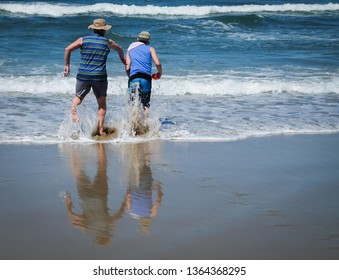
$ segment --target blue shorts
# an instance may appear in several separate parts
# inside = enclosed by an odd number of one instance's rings
[[[137,88],[138,90],[140,100],[143,105],[143,106],[148,107],[150,106],[151,88],[151,85],[149,81],[145,79],[141,78],[134,78],[130,83],[129,90],[130,88],[130,100],[133,101],[136,93]]]
[[[76,81],[76,96],[81,100],[83,100],[85,97],[90,91],[92,89],[97,99],[102,96],[107,96],[108,81],[96,82],[82,81],[78,79]]]

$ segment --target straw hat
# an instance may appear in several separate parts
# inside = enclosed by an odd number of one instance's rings
[[[139,34],[138,39],[143,39],[150,40],[150,33],[146,31],[143,31]]]
[[[109,30],[112,26],[105,23],[107,22],[103,19],[99,18],[100,19],[95,19],[92,24],[88,26],[88,29],[105,30]]]

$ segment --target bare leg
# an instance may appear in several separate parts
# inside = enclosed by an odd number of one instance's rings
[[[106,112],[106,96],[102,96],[97,99],[98,105],[98,131],[99,135],[103,135],[107,134],[104,132],[104,123]]]
[[[75,121],[79,121],[80,119],[80,117],[78,116],[76,108],[81,104],[81,99],[79,97],[75,96],[73,99],[72,103],[71,112],[71,116],[74,122]]]
[[[145,124],[148,117],[149,108],[145,106],[143,106],[144,111],[143,112],[143,120]]]

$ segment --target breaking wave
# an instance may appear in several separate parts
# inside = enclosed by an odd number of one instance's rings
[[[105,3],[98,3],[91,5],[52,4],[42,2],[36,3],[17,4],[8,2],[0,4],[0,12],[5,13],[17,14],[30,16],[34,15],[54,17],[67,16],[74,16],[91,13],[106,13],[123,16],[185,16],[196,17],[216,14],[217,15],[231,13],[250,13],[271,12],[275,13],[284,12],[304,12],[311,13],[335,11],[335,12],[339,11],[339,4],[327,3],[329,4],[294,4],[272,5],[252,5],[230,6],[191,6],[187,5],[174,7],[149,5],[144,6],[130,5],[124,5]]]

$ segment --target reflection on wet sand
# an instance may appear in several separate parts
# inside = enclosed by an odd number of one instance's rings
[[[83,230],[93,237],[97,244],[102,245],[106,245],[110,243],[114,224],[123,216],[125,205],[124,201],[118,211],[111,216],[109,212],[108,201],[108,185],[106,152],[104,144],[100,143],[96,145],[97,149],[97,172],[95,178],[92,180],[86,175],[85,168],[83,168],[83,161],[81,152],[86,153],[86,149],[81,151],[74,147],[71,153],[72,157],[71,160],[72,170],[76,179],[77,189],[80,200],[82,210],[82,214],[76,214],[73,210],[73,204],[72,199],[69,193],[66,193],[65,200],[67,208],[67,213],[71,219],[72,224],[82,230]]]
[[[126,204],[128,212],[131,216],[139,221],[140,225],[140,232],[145,235],[150,234],[152,218],[156,216],[162,200],[163,195],[161,187],[161,183],[157,181],[153,181],[152,173],[150,165],[150,157],[148,149],[148,143],[141,143],[129,145],[129,160],[127,176],[128,176],[128,186],[126,198]],[[153,193],[156,193],[154,202],[153,200]]]
[[[154,182],[150,165],[150,160],[148,150],[148,143],[127,144],[118,149],[125,151],[124,160],[123,164],[126,170],[128,184],[126,192],[117,211],[111,215],[108,203],[108,196],[109,190],[107,160],[106,149],[108,144],[98,143],[87,148],[80,145],[71,145],[67,147],[72,149],[67,154],[71,156],[70,160],[73,174],[76,180],[76,185],[81,207],[81,213],[76,213],[73,206],[73,201],[70,193],[66,191],[65,198],[65,202],[68,216],[70,217],[71,224],[85,232],[92,237],[97,244],[104,246],[110,244],[115,230],[117,221],[121,219],[126,212],[139,221],[140,225],[140,233],[146,235],[150,233],[152,218],[156,216],[163,196],[160,182]],[[86,164],[92,166],[97,162],[96,170],[96,174],[92,180],[86,172],[87,171]],[[95,146],[96,161],[91,158],[88,159],[89,149],[93,149]],[[112,174],[108,173],[112,176],[117,176],[122,174]],[[119,186],[110,186],[114,188]]]

